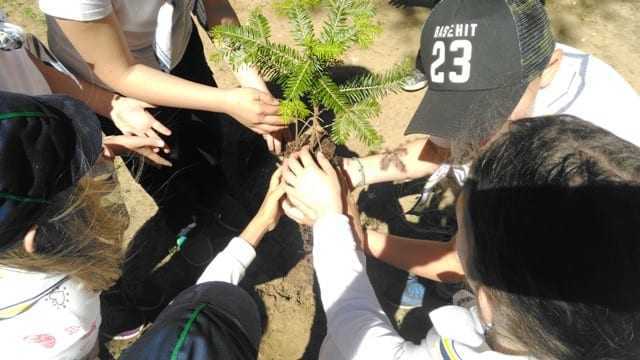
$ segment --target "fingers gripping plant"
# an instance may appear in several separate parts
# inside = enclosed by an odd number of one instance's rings
[[[380,29],[374,22],[375,10],[371,0],[282,0],[275,5],[278,12],[287,16],[296,47],[271,42],[271,27],[265,16],[258,10],[254,10],[245,26],[221,25],[214,28],[210,35],[219,46],[225,59],[235,68],[243,64],[253,64],[265,78],[276,81],[284,90],[283,100],[280,105],[282,116],[287,123],[295,123],[296,135],[294,147],[300,147],[307,143],[313,148],[319,145],[324,135],[328,133],[336,144],[343,144],[353,135],[369,147],[378,147],[383,140],[368,120],[379,115],[379,100],[389,93],[398,91],[408,72],[407,64],[397,65],[383,74],[369,74],[358,76],[342,84],[338,84],[331,78],[328,70],[342,63],[341,58],[349,49],[356,45],[363,47],[369,46]],[[328,11],[320,32],[315,31],[310,9],[318,5],[323,6]],[[324,124],[320,114],[327,110],[332,111],[336,118],[331,125]]]

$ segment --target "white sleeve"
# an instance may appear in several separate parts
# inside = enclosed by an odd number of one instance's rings
[[[225,282],[236,285],[241,281],[245,274],[246,269],[252,262],[256,255],[255,250],[250,244],[240,237],[234,237],[231,241],[222,252],[221,252],[212,260],[198,280],[197,284],[213,281],[218,281]]]
[[[92,21],[104,18],[113,12],[111,0],[39,0],[39,7],[45,14],[50,16],[69,20],[82,21]]]
[[[395,330],[378,302],[365,270],[365,258],[363,253],[357,249],[347,217],[343,215],[330,215],[317,221],[314,227],[314,239],[313,260],[320,289],[322,303],[327,317],[328,337],[340,354],[324,354],[329,359],[431,359],[429,353],[424,345],[416,345],[403,339]]]

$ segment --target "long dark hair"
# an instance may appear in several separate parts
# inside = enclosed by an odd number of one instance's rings
[[[493,142],[474,164],[471,177],[467,184],[467,207],[472,236],[469,242],[469,254],[466,260],[467,274],[472,281],[485,289],[494,308],[493,337],[502,337],[524,349],[537,358],[569,360],[588,359],[640,359],[640,250],[640,149],[602,129],[572,116],[561,115],[515,121],[510,130]]]

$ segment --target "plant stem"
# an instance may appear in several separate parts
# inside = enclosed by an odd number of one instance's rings
[[[319,134],[323,131],[322,127],[319,122],[320,118],[320,111],[319,106],[315,105],[314,104],[314,109],[312,127],[312,136],[311,147],[314,148],[315,146],[316,141],[321,151],[321,147]]]

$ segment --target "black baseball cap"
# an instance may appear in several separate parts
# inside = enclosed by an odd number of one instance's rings
[[[101,154],[102,138],[99,122],[94,112],[83,103],[66,96],[58,95],[34,96],[0,91],[0,251],[7,250],[17,243],[29,229],[49,207],[54,197],[76,184],[79,179],[87,173]]]
[[[509,117],[532,80],[539,77],[548,64],[555,47],[548,17],[540,0],[443,0],[432,11],[422,31],[421,44],[421,59],[429,87],[406,131],[406,134],[418,133],[432,135],[450,140],[481,133],[486,136]]]

